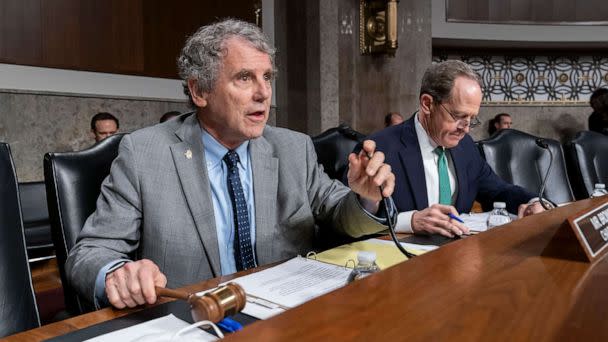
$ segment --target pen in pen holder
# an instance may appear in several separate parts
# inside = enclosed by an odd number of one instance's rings
[[[246,296],[245,292],[241,286],[235,283],[229,283],[206,293],[200,297],[195,294],[167,288],[156,287],[156,292],[157,296],[167,297],[184,300],[190,304],[192,317],[194,321],[208,320],[217,323],[227,316],[231,316],[243,310],[246,302]]]

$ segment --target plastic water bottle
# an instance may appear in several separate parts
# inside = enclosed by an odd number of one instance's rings
[[[358,263],[350,274],[346,283],[350,283],[356,280],[361,279],[369,275],[380,271],[380,269],[376,263],[376,253],[372,251],[359,251],[357,255],[357,259]]]
[[[493,202],[493,210],[491,211],[487,221],[487,228],[489,229],[498,226],[506,224],[511,222],[511,219],[506,209],[506,204],[503,202]]]
[[[608,190],[607,192],[605,184],[601,183],[596,183],[594,187],[594,191],[592,193],[590,197],[592,198],[608,195]]]

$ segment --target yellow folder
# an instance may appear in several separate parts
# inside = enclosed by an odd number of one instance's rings
[[[365,240],[339,246],[316,254],[316,260],[333,264],[352,268],[357,260],[357,253],[360,251],[372,251],[376,253],[376,263],[380,269],[385,269],[408,259],[396,248],[392,241],[381,240],[376,238]],[[422,250],[408,249],[411,253],[418,255],[427,252]]]

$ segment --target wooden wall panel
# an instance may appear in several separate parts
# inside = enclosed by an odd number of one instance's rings
[[[145,69],[157,71],[157,76],[166,77],[177,77],[176,60],[187,37],[194,33],[200,26],[214,22],[217,18],[234,17],[255,23],[254,8],[254,0],[233,0],[228,7],[225,1],[210,1],[182,0],[177,3],[160,0],[145,0],[143,4],[145,56]]]
[[[570,24],[584,24],[595,23],[599,25],[608,21],[608,7],[603,0],[574,1],[570,0],[446,0],[447,16],[448,21],[507,23],[535,23],[544,24],[553,23],[557,24],[566,22]]]
[[[43,63],[51,67],[70,68],[92,71],[123,73],[144,73],[143,62],[143,25],[141,0],[130,0],[126,1],[114,0],[109,1],[99,0],[78,1],[70,0],[56,0],[54,1],[43,1],[42,8],[43,17],[42,22],[43,47],[44,55]]]
[[[81,65],[88,70],[105,71],[111,70],[118,73],[144,73],[143,62],[144,47],[143,43],[142,10],[141,0],[110,0],[81,1],[79,13],[80,23],[80,45]]]
[[[144,56],[145,52],[144,45],[144,32],[142,4],[145,0],[139,0],[131,2],[127,2],[123,0],[112,0],[112,13],[120,12],[125,14],[115,18],[112,22],[112,36],[111,41],[118,43],[114,52],[114,64],[119,70],[145,72]],[[128,37],[137,37],[133,40],[123,39],[120,38],[125,36]]]
[[[42,60],[41,47],[40,22],[40,4],[41,0],[4,0],[0,2],[0,63],[39,64]]]
[[[42,48],[42,59],[39,66],[45,66],[63,68],[68,68],[82,65],[81,49],[80,44],[80,29],[79,10],[80,6],[79,2],[70,0],[57,0],[53,1],[41,1],[41,26]],[[88,70],[84,66],[82,70]]]
[[[254,7],[255,0],[234,0],[227,6],[225,1],[217,0],[207,1],[184,0],[176,2],[155,0],[1,0],[0,5],[0,63],[7,63],[103,72],[173,78],[177,77],[175,62],[185,38],[201,26],[223,17],[231,16],[252,22],[255,22]]]

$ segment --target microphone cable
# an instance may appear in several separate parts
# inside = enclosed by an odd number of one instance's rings
[[[390,202],[389,199],[391,197],[385,197],[382,195],[383,187],[379,186],[380,190],[387,220],[390,235],[397,248],[409,259],[414,258],[416,255],[406,250],[397,239],[395,231],[395,221],[394,223],[391,214],[390,216],[389,207]]]
[[[551,150],[548,145],[543,138],[539,138],[535,140],[536,145],[543,149],[548,151],[550,155],[550,163],[545,175],[542,180],[539,192],[539,200],[542,207],[546,210],[553,209],[545,202],[549,202],[554,207],[556,207],[555,203],[544,197],[544,193],[546,185],[547,180],[553,165],[553,154]]]
[[[392,240],[395,244],[398,249],[409,259],[414,258],[416,255],[406,250],[401,244],[398,240],[395,231],[395,223],[391,214],[389,211],[390,203],[392,201],[388,200],[392,197],[384,197],[383,192],[384,187],[380,184],[379,189],[383,203],[390,235]],[[371,160],[372,155],[366,152],[366,156]]]

